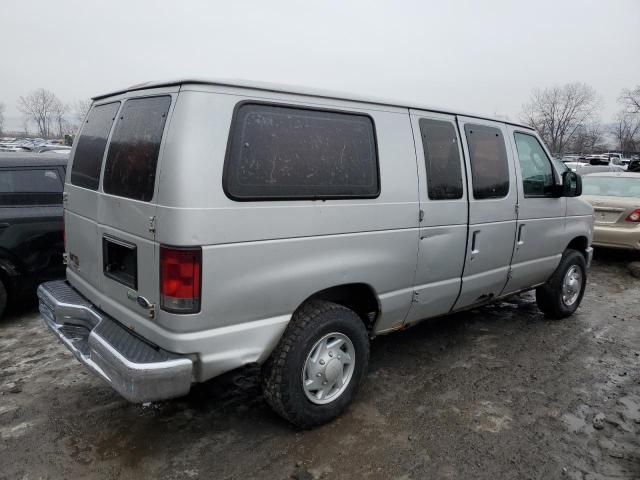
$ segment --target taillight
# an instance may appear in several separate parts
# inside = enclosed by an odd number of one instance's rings
[[[201,276],[202,254],[201,248],[173,248],[160,246],[160,280],[161,308],[166,311],[174,313],[195,313],[200,310],[201,296]]]
[[[626,217],[625,221],[637,223],[640,222],[640,208],[635,210],[630,214]]]

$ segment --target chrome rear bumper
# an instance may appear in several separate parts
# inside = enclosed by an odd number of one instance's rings
[[[46,324],[81,363],[100,376],[125,398],[132,402],[138,403],[182,396],[189,392],[192,380],[193,361],[189,358],[172,354],[150,344],[136,336],[91,304],[65,281],[55,281],[42,284],[38,287],[39,306],[40,312]]]

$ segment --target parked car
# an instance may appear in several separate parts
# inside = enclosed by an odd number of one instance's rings
[[[22,298],[27,294],[34,295],[38,284],[44,280],[64,277],[63,254],[63,209],[62,202],[63,184],[67,159],[56,155],[7,153],[0,153],[0,318],[8,302]]]
[[[626,170],[620,166],[612,165],[586,165],[577,167],[575,171],[579,174],[585,176],[583,175],[588,175],[593,173],[606,172],[623,172]]]
[[[640,159],[632,159],[629,164],[627,170],[629,172],[640,172]]]
[[[568,168],[575,172],[576,171],[580,168],[587,167],[585,166],[590,166],[590,163],[581,161],[563,161],[563,162],[567,167]]]
[[[583,178],[584,198],[594,206],[595,227],[593,244],[597,246],[640,250],[640,173],[594,173]]]
[[[265,398],[275,411],[297,426],[310,427],[336,418],[351,402],[367,370],[370,338],[413,325],[425,319],[472,308],[518,292],[535,289],[539,308],[552,319],[572,315],[583,297],[591,255],[592,207],[580,198],[581,180],[573,171],[558,172],[535,131],[522,125],[397,102],[389,102],[273,85],[186,81],[149,84],[95,98],[72,154],[65,184],[67,279],[39,286],[40,308],[45,322],[78,359],[130,401],[143,402],[185,395],[193,382],[202,382],[243,365],[262,364]]]
[[[33,151],[36,153],[54,152],[57,153],[67,153],[71,151],[71,147],[58,144],[48,144],[35,148]]]

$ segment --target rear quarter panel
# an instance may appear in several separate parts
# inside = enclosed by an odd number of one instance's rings
[[[203,296],[201,313],[181,317],[160,311],[157,323],[175,330],[194,331],[289,315],[309,296],[328,287],[350,283],[369,284],[379,297],[381,313],[376,329],[383,330],[402,322],[410,304],[416,262],[419,208],[415,153],[408,111],[391,107],[369,108],[350,102],[303,98],[295,95],[252,92],[244,89],[200,86],[183,87],[176,104],[159,171],[157,239],[161,244],[180,246],[199,245],[203,247]],[[222,187],[222,172],[233,111],[238,102],[253,100],[363,113],[373,118],[377,136],[381,192],[376,199],[234,202],[226,196]]]

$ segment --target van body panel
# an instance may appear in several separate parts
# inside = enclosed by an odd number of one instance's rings
[[[103,158],[98,189],[94,190],[76,186],[71,183],[72,166],[75,159],[75,150],[72,155],[67,173],[65,189],[67,196],[66,208],[71,224],[67,231],[67,249],[70,261],[67,268],[76,275],[68,275],[70,283],[81,291],[89,286],[103,294],[98,305],[103,310],[134,330],[143,318],[152,318],[159,300],[158,256],[154,225],[156,215],[157,171],[153,197],[149,202],[104,193],[103,183],[105,166],[113,134],[122,116],[127,100],[161,96],[171,97],[171,101],[162,133],[156,169],[161,162],[164,139],[170,124],[171,113],[179,87],[168,87],[125,94],[103,100],[99,104],[121,102],[116,118],[111,128]],[[134,248],[137,265],[135,285],[127,285],[105,274],[107,268],[104,256],[106,240],[125,243]],[[151,308],[144,308],[136,298],[144,298]],[[78,259],[78,263],[73,261],[74,257]],[[122,314],[123,307],[126,314]]]
[[[271,317],[289,313],[312,294],[335,285],[350,283],[364,283],[370,285],[378,295],[387,294],[390,302],[380,301],[381,312],[376,329],[385,330],[403,321],[410,304],[417,250],[419,209],[415,153],[408,114],[400,109],[370,110],[348,102],[322,100],[310,105],[294,95],[276,94],[255,96],[241,89],[186,90],[180,93],[174,112],[162,160],[156,230],[156,240],[161,244],[186,246],[195,245],[203,246],[203,313],[185,316],[159,311],[158,324],[193,330],[253,321],[259,316]],[[335,111],[365,114],[373,119],[376,131],[385,131],[377,139],[381,192],[377,199],[293,200],[239,202],[229,199],[223,190],[223,169],[234,111],[239,104],[253,101],[276,105],[298,105]],[[241,285],[251,293],[239,306],[233,293]],[[397,307],[395,299],[399,294],[405,302],[402,308]],[[385,268],[390,274],[380,278],[375,272]],[[285,292],[277,292],[283,284],[294,285]]]
[[[506,285],[510,267],[517,222],[516,205],[518,201],[517,180],[514,167],[514,158],[507,143],[505,146],[507,158],[509,187],[507,194],[502,198],[474,199],[472,167],[468,143],[465,133],[465,125],[493,128],[497,130],[503,139],[507,136],[507,130],[504,124],[472,118],[457,117],[460,134],[465,137],[463,143],[467,173],[467,188],[469,192],[469,230],[461,292],[454,306],[455,310],[486,302],[500,295]]]
[[[460,292],[468,232],[468,193],[466,187],[466,174],[461,143],[457,129],[455,116],[422,111],[412,110],[411,117],[418,167],[420,206],[423,213],[420,225],[420,237],[414,289],[415,293],[414,302],[405,322],[410,324],[429,317],[445,314],[451,310]],[[456,148],[458,154],[459,170],[462,180],[463,189],[460,198],[433,200],[429,198],[424,145],[420,125],[420,119],[434,120],[449,125],[456,136],[457,142],[451,148]]]

